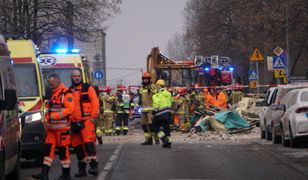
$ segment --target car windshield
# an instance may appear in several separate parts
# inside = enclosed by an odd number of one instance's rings
[[[17,88],[18,96],[21,97],[32,97],[39,96],[39,92],[37,74],[35,64],[30,63],[32,64],[14,64],[14,71],[16,76],[17,82]]]
[[[63,68],[59,69],[51,68],[44,68],[43,71],[44,81],[46,89],[48,89],[47,79],[49,75],[53,74],[57,74],[61,79],[61,81],[66,87],[70,87],[71,85],[71,72],[76,68]]]
[[[308,91],[306,91],[302,93],[300,97],[300,101],[304,102],[308,102]]]

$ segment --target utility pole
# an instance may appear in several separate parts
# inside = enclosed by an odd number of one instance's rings
[[[286,20],[285,25],[285,32],[286,36],[285,34],[286,40],[286,66],[287,80],[290,81],[290,69],[289,71],[291,63],[290,62],[290,55],[289,38],[289,33],[288,24],[289,26],[288,20],[289,22],[288,15],[288,0],[285,0],[285,22]]]

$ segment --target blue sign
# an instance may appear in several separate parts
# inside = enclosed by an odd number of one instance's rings
[[[255,70],[250,70],[248,74],[249,74],[249,78],[247,78],[251,81],[254,81],[258,79],[258,78],[257,74]]]
[[[282,54],[279,56],[273,56],[273,68],[276,69],[286,68],[287,67],[286,60],[286,56],[284,52],[283,54]]]
[[[102,70],[97,70],[95,71],[94,71],[93,75],[95,79],[100,80],[102,80],[104,78],[104,74]]]

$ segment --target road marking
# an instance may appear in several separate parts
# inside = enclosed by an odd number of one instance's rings
[[[113,164],[113,163],[118,157],[119,153],[121,150],[123,145],[121,144],[122,145],[118,145],[111,156],[109,160],[105,165],[102,172],[99,175],[97,179],[98,180],[104,180],[107,175],[109,170],[112,168]]]

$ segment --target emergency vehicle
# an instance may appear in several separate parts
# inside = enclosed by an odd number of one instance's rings
[[[156,82],[159,79],[163,79],[165,82],[167,87],[195,87],[196,85],[200,87],[203,86],[212,86],[229,85],[233,83],[233,73],[234,69],[231,65],[231,59],[227,57],[222,57],[214,56],[208,57],[196,56],[193,60],[189,60],[177,61],[171,59],[162,53],[160,51],[158,47],[154,47],[151,51],[147,58],[147,71],[151,74],[151,78],[152,82]]]
[[[39,164],[43,157],[43,147],[45,135],[43,124],[44,111],[43,99],[45,92],[43,83],[42,74],[40,66],[38,62],[39,61],[37,48],[31,40],[8,40],[7,42],[8,48],[11,52],[11,56],[14,62],[14,69],[17,82],[17,91],[19,99],[19,106],[22,112],[20,117],[22,125],[22,157],[26,159],[36,159]]]
[[[20,155],[21,151],[20,130],[20,126],[18,114],[19,109],[18,106],[18,102],[16,90],[16,82],[13,67],[13,62],[10,57],[9,52],[3,37],[0,34],[0,179],[12,179],[16,180],[20,179]]]
[[[56,74],[60,76],[61,80],[65,85],[66,87],[70,87],[71,85],[71,71],[77,68],[81,70],[82,74],[82,78],[84,83],[90,83],[89,69],[86,68],[89,66],[85,66],[86,60],[85,58],[80,55],[80,50],[78,49],[66,50],[68,49],[56,49],[54,52],[50,53],[42,53],[40,56],[40,61],[39,61],[41,65],[44,77],[44,82],[48,93],[47,81],[47,77],[51,74]]]

